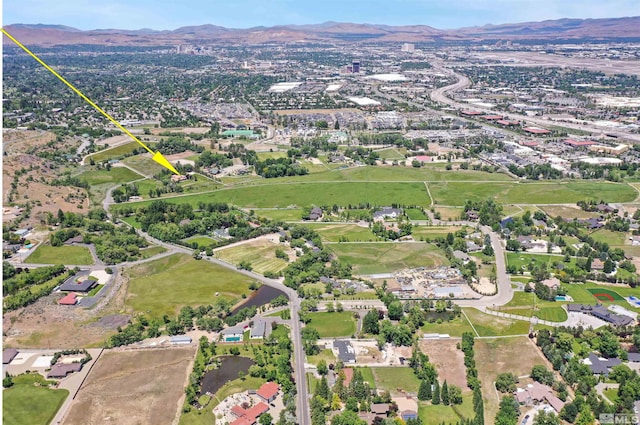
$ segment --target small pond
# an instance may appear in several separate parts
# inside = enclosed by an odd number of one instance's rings
[[[250,307],[254,306],[259,307],[268,303],[279,296],[282,295],[286,296],[286,294],[282,291],[266,285],[262,285],[258,290],[252,292],[249,298],[248,298],[239,306],[232,310],[231,315],[235,314],[243,308]]]
[[[236,356],[225,356],[218,358],[221,362],[219,368],[206,372],[203,377],[201,383],[202,390],[200,395],[207,393],[207,392],[214,394],[227,382],[238,378],[238,372],[243,371],[246,375],[250,366],[254,364],[254,362],[251,358]]]

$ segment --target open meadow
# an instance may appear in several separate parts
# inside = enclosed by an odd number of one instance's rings
[[[188,305],[194,307],[213,303],[217,299],[216,294],[233,302],[238,301],[243,293],[248,295],[251,291],[247,288],[253,280],[245,276],[203,260],[195,260],[189,256],[181,254],[177,254],[132,267],[124,272],[129,278],[126,306],[136,312],[147,312],[152,317],[161,317],[166,314],[171,315],[177,314],[182,307]]]
[[[150,349],[135,351],[107,351],[99,359],[85,380],[70,408],[65,420],[65,424],[80,425],[103,423],[107,417],[111,422],[124,425],[170,423],[177,417],[184,393],[183,389],[194,357],[195,347],[173,347],[166,349]]]
[[[363,275],[381,273],[387,273],[407,268],[423,267],[435,267],[441,265],[448,265],[449,263],[443,252],[435,246],[427,243],[390,243],[380,242],[378,243],[348,243],[330,244],[330,249],[337,255],[339,259],[352,265],[355,274]]]
[[[339,224],[317,223],[310,223],[303,226],[313,229],[319,234],[324,242],[352,242],[373,241],[380,240],[377,236],[373,234],[369,228],[353,224]]]
[[[353,316],[353,313],[348,311],[341,312],[320,312],[308,313],[311,320],[307,325],[318,330],[319,333],[322,338],[341,337],[349,337],[356,333],[356,322]]]
[[[254,271],[263,274],[267,272],[277,273],[287,267],[288,262],[282,259],[276,257],[275,252],[278,248],[285,250],[289,249],[283,245],[277,244],[265,238],[259,238],[240,243],[228,248],[223,248],[215,251],[215,256],[227,262],[237,265],[244,261],[249,263]]]
[[[88,248],[84,246],[69,246],[65,245],[56,247],[46,244],[40,244],[33,253],[29,255],[25,261],[29,263],[40,264],[58,264],[62,263],[72,265],[89,265],[94,264],[94,260]]]

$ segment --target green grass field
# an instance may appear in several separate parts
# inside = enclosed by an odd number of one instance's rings
[[[601,301],[605,301],[609,300],[616,301],[625,300],[618,293],[612,290],[607,289],[603,288],[588,288],[587,291],[593,295],[596,300]]]
[[[624,250],[625,239],[627,238],[627,234],[624,232],[616,232],[605,229],[600,229],[590,234],[590,235],[595,241],[607,243],[610,247],[621,246]]]
[[[388,391],[393,395],[398,395],[402,393],[398,389],[408,392],[417,393],[419,388],[420,382],[410,367],[373,367],[370,368],[376,383],[376,388]]]
[[[450,181],[442,183],[429,183],[430,192],[438,204],[455,206],[464,204],[466,200],[479,200],[491,198],[502,204],[539,204],[574,203],[580,200],[604,200],[608,202],[630,202],[637,196],[637,192],[627,184],[618,184],[602,182],[588,182],[578,181],[543,183],[520,183],[516,182],[487,184],[483,183],[468,183]]]
[[[162,253],[166,252],[166,248],[165,248],[158,246],[153,246],[140,250],[143,259],[146,259]]]
[[[276,258],[275,253],[276,249],[284,247],[264,239],[255,240],[228,248],[224,248],[214,252],[216,257],[236,265],[243,261],[248,261],[251,265],[254,271],[262,274],[266,272],[271,272],[276,273],[287,267],[288,262],[282,259]]]
[[[524,316],[531,317],[534,315],[541,319],[556,322],[562,322],[567,320],[567,312],[561,307],[568,302],[547,301],[541,300],[532,292],[528,293],[520,291],[516,291],[511,301],[503,306],[494,308],[497,311]],[[535,311],[534,308],[534,297],[535,299]]]
[[[356,322],[352,312],[344,311],[342,312],[335,312],[331,313],[327,312],[319,312],[309,313],[311,321],[306,325],[317,329],[321,337],[340,337],[353,335],[356,331]]]
[[[346,238],[348,242],[371,241],[375,241],[380,239],[373,234],[369,228],[360,226],[353,224],[336,224],[314,223],[304,224],[308,227],[319,233],[323,241],[328,242],[339,242],[342,238]]]
[[[366,274],[385,273],[407,268],[411,268],[423,266],[430,267],[441,265],[449,265],[448,261],[441,250],[433,245],[424,243],[359,243],[347,244],[330,244],[330,249],[337,255],[339,259],[352,265],[356,274]]]
[[[128,157],[122,160],[122,162],[128,165],[139,173],[143,173],[148,176],[153,176],[161,172],[164,168],[153,160],[150,154],[146,153]]]
[[[369,384],[370,388],[375,388],[376,386],[375,380],[372,372],[370,368],[368,367],[358,367],[357,369],[360,371],[363,377],[363,380]]]
[[[26,262],[40,264],[61,264],[84,265],[89,265],[94,264],[93,258],[88,248],[83,246],[66,246],[66,245],[55,247],[48,245],[39,245],[32,254],[27,257]]]
[[[258,159],[261,161],[268,159],[286,158],[288,154],[284,151],[274,151],[272,152],[257,152]]]
[[[183,242],[192,243],[197,243],[199,247],[203,249],[208,247],[212,245],[215,241],[213,238],[206,236],[196,235],[183,240]]]
[[[553,263],[557,262],[566,265],[575,265],[576,260],[573,256],[568,264],[563,262],[564,257],[560,255],[536,254],[507,252],[507,262],[509,265],[513,265],[520,269],[526,270],[527,265],[532,262],[539,264],[547,264],[548,269],[552,267]]]
[[[136,149],[140,150],[141,146],[135,142],[131,142],[119,146],[101,151],[93,154],[87,158],[87,163],[91,158],[96,162],[101,162],[115,158],[120,158],[127,154],[131,153]],[[147,142],[146,144],[151,148],[156,143],[151,143]]]
[[[301,220],[302,214],[302,209],[263,209],[261,210],[255,210],[256,214],[261,217],[265,217],[272,220],[293,221],[297,221]]]
[[[111,187],[112,185],[128,182],[142,178],[142,176],[125,167],[113,167],[109,170],[103,169],[86,171],[79,175],[78,177],[87,181],[91,186],[109,183]]]
[[[428,216],[426,215],[422,209],[412,208],[407,208],[409,209],[405,209],[405,213],[411,221],[412,220],[428,220]]]
[[[473,332],[473,329],[464,315],[460,316],[450,321],[441,323],[425,323],[420,329],[421,333],[437,333],[448,334],[452,336],[461,336],[463,332]],[[420,333],[418,336],[422,336]]]
[[[418,416],[421,418],[423,425],[439,425],[443,423],[458,423],[462,418],[467,419],[471,419],[474,415],[473,409],[472,394],[468,392],[463,395],[463,402],[461,405],[451,406],[446,406],[442,404],[438,405],[432,405],[431,403],[423,401],[419,402]],[[459,416],[456,411],[460,413]]]
[[[248,286],[253,280],[242,275],[203,260],[195,260],[189,256],[176,254],[157,260],[132,267],[124,273],[130,277],[126,305],[135,312],[147,312],[152,317],[161,317],[165,314],[170,315],[176,315],[182,306],[189,305],[194,307],[213,303],[217,298],[214,293],[219,292],[220,296],[232,302],[239,300],[242,293],[249,294]]]
[[[319,354],[310,356],[307,356],[307,362],[316,365],[322,360],[326,360],[324,361],[328,364],[335,364],[336,358],[331,349],[325,349],[321,350]]]
[[[614,304],[622,306],[630,310],[640,313],[640,309],[631,307],[625,300],[620,300],[613,294],[614,301],[612,302],[603,300],[599,301],[593,296],[593,293],[602,293],[608,291],[613,292],[621,297],[638,296],[638,288],[632,288],[626,285],[618,285],[614,286],[608,285],[598,285],[592,282],[588,282],[584,284],[575,284],[565,285],[568,294],[573,298],[576,303],[594,304],[600,301],[603,305],[608,306]]]
[[[494,336],[517,335],[521,335],[528,334],[529,330],[529,322],[504,318],[487,314],[473,308],[464,308],[463,310],[480,336]]]
[[[384,149],[376,151],[379,155],[381,159],[390,160],[397,160],[402,161],[406,159],[403,155],[398,152],[395,148],[387,148],[389,149]]]
[[[3,423],[14,425],[46,425],[50,423],[68,395],[69,391],[65,389],[50,389],[39,385],[47,382],[40,374],[31,374],[27,375],[20,375],[13,378],[14,383],[13,387],[7,389],[3,389]]]
[[[418,226],[414,226],[412,229],[412,234],[415,240],[424,239],[434,240],[439,237],[446,237],[448,232],[454,233],[462,229],[467,229],[466,227],[454,226]]]

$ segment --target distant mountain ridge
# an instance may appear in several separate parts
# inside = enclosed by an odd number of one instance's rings
[[[274,42],[322,42],[345,41],[410,42],[433,42],[439,40],[510,40],[514,41],[532,39],[546,40],[573,39],[631,39],[640,40],[640,16],[632,17],[597,19],[564,19],[471,27],[449,30],[441,30],[425,25],[394,26],[379,24],[334,22],[298,25],[282,25],[270,27],[257,27],[241,29],[224,27],[210,24],[180,27],[174,30],[155,30],[146,28],[138,30],[100,29],[85,31],[62,25],[30,24],[14,24],[4,27],[13,35],[26,44],[47,46],[65,44],[138,45],[158,45],[207,42],[230,42],[254,44]],[[2,42],[11,43],[5,36]]]

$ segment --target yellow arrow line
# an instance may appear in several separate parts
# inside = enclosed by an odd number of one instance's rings
[[[150,153],[156,155],[153,151],[110,115],[86,96],[73,85],[60,75],[53,69],[21,43],[11,35],[3,28],[0,30],[10,39],[54,75],[99,112],[103,115],[121,130]],[[175,169],[167,167],[176,174],[180,174]]]

